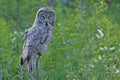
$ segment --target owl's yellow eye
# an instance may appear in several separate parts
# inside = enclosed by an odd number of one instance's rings
[[[45,16],[42,16],[43,19],[45,19]]]
[[[48,16],[48,19],[51,17],[53,16]]]

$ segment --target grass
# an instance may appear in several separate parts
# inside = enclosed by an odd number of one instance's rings
[[[56,13],[56,17],[57,17],[54,29],[54,34],[48,50],[46,51],[45,55],[42,56],[39,61],[40,63],[40,76],[41,80],[119,80],[120,76],[120,54],[119,56],[120,50],[120,26],[119,28],[120,22],[119,13],[120,7],[119,9],[120,4],[113,2],[109,7],[104,1],[102,5],[98,2],[95,2],[91,0],[89,4],[83,1],[85,5],[80,6],[77,4],[74,10],[74,6],[70,8],[69,6],[61,7],[63,6],[60,2],[56,5],[55,9]],[[35,13],[30,14],[27,16],[28,12],[26,10],[25,14],[23,9],[23,11],[21,14],[27,15],[25,16],[21,15],[20,17],[23,21],[18,20],[18,22],[14,20],[9,20],[6,18],[0,18],[0,42],[1,40],[0,47],[0,77],[4,80],[19,80],[20,78],[20,65],[19,65],[21,53],[22,52],[23,36],[21,33],[22,32],[28,27],[32,25],[33,20],[29,20],[30,18],[33,19],[35,15]],[[29,77],[25,69],[23,71],[24,76],[23,76],[25,80],[27,80]],[[35,11],[37,9],[31,9]],[[17,23],[17,27],[15,27],[16,25],[15,24]],[[24,26],[24,28],[22,24],[26,25]],[[32,2],[31,5],[33,5]]]

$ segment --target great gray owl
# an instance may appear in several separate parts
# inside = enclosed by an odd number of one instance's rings
[[[28,29],[24,32],[25,39],[23,47],[23,50],[21,60],[21,64],[22,66],[25,62],[26,61],[27,61],[28,67],[28,71],[31,72],[32,70],[33,63],[32,62],[32,56],[33,58],[36,59],[36,65],[38,65],[38,58],[46,51],[51,39],[53,31],[53,28],[55,20],[55,12],[54,10],[50,8],[44,8],[46,7],[39,9],[36,15],[35,20],[32,27]],[[39,56],[37,58],[34,57],[33,56],[35,56],[35,55]],[[37,66],[36,67],[37,69]]]

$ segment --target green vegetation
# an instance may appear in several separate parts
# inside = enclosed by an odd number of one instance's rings
[[[23,37],[22,33],[26,29],[31,27],[33,23],[36,13],[39,8],[44,6],[48,7],[52,7],[55,9],[56,13],[56,22],[54,28],[54,35],[47,51],[39,60],[40,64],[40,74],[41,80],[119,80],[120,78],[120,1],[118,0],[63,0],[0,0],[0,80],[20,80],[20,60],[22,49],[23,41]],[[23,75],[24,80],[28,80],[29,77],[27,72],[24,68],[23,72],[24,76]]]

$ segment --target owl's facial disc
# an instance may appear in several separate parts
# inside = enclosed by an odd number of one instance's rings
[[[47,26],[49,25],[54,26],[55,16],[55,14],[53,12],[49,11],[40,11],[38,14],[38,18],[39,24],[43,24]]]

